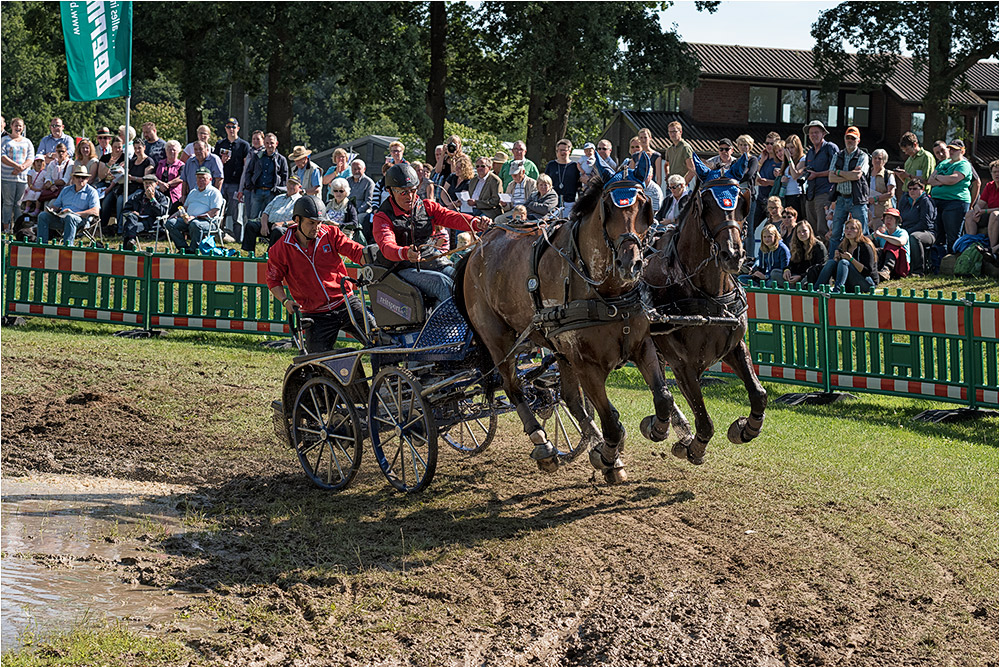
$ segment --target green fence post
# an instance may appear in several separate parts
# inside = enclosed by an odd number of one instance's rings
[[[978,404],[976,400],[975,364],[974,353],[976,349],[974,330],[974,306],[976,299],[976,294],[967,292],[962,304],[965,330],[964,353],[964,371],[966,375],[966,384],[968,395],[969,407],[974,410]]]
[[[144,295],[142,310],[143,314],[143,326],[146,332],[152,332],[151,321],[151,304],[153,288],[152,275],[152,262],[153,254],[149,252],[144,252],[144,268],[143,277],[145,297]]]
[[[820,313],[820,357],[821,367],[823,371],[823,380],[824,392],[830,393],[832,390],[829,349],[830,344],[829,317],[828,312],[830,295],[824,287],[817,294],[817,301]]]

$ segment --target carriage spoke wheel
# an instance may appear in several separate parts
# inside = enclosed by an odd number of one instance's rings
[[[460,401],[458,409],[464,420],[450,427],[441,433],[441,437],[449,445],[460,452],[471,455],[480,453],[488,447],[493,439],[497,430],[498,418],[496,407],[492,401],[483,397],[478,400],[465,399]]]
[[[429,403],[421,394],[422,384],[409,372],[402,368],[389,367],[381,370],[372,384],[368,412],[373,451],[381,469],[391,485],[399,491],[418,492],[429,484],[435,472],[437,456],[437,429]]]
[[[324,490],[336,491],[347,487],[353,481],[360,467],[364,438],[360,420],[354,405],[348,398],[344,390],[336,381],[324,376],[318,376],[307,380],[296,396],[292,414],[292,438],[300,463],[311,482]]]
[[[543,414],[547,415],[541,420],[542,426],[551,443],[555,448],[562,463],[568,463],[574,461],[586,448],[583,442],[583,432],[577,420],[570,412],[565,402],[561,399]],[[587,407],[591,406],[588,400]]]

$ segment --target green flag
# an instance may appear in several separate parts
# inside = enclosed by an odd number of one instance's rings
[[[69,98],[74,101],[83,101],[127,97],[131,95],[132,15],[132,2],[102,1],[65,1],[60,3],[62,24],[66,51],[69,86]]]

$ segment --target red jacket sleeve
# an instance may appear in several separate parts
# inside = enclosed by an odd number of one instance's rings
[[[329,226],[331,235],[333,239],[336,252],[340,255],[346,257],[356,264],[363,264],[363,253],[364,246],[352,240],[336,225]]]
[[[428,214],[433,224],[461,231],[475,231],[472,224],[473,216],[449,209],[432,200],[424,199],[423,203]]]
[[[408,247],[402,247],[397,245],[395,237],[395,233],[391,222],[388,217],[384,212],[379,211],[373,217],[373,234],[380,250],[386,259],[395,262],[405,261]]]
[[[266,284],[269,289],[281,285],[287,273],[287,264],[283,247],[280,242],[275,244],[268,252],[266,275]]]

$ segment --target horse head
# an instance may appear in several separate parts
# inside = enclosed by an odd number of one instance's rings
[[[616,170],[598,156],[595,165],[601,178],[601,191],[596,213],[601,224],[604,240],[614,255],[614,269],[621,282],[630,283],[638,280],[643,270],[644,240],[653,221],[652,205],[642,188],[651,166],[647,154],[641,153],[637,156],[635,169],[630,169],[624,164]]]
[[[697,189],[693,204],[693,215],[700,220],[702,234],[710,247],[710,251],[719,267],[731,275],[739,273],[745,257],[742,239],[742,233],[750,205],[750,194],[748,189],[740,189],[739,182],[746,165],[746,156],[742,156],[726,170],[709,168],[694,154],[695,169],[698,176]]]

